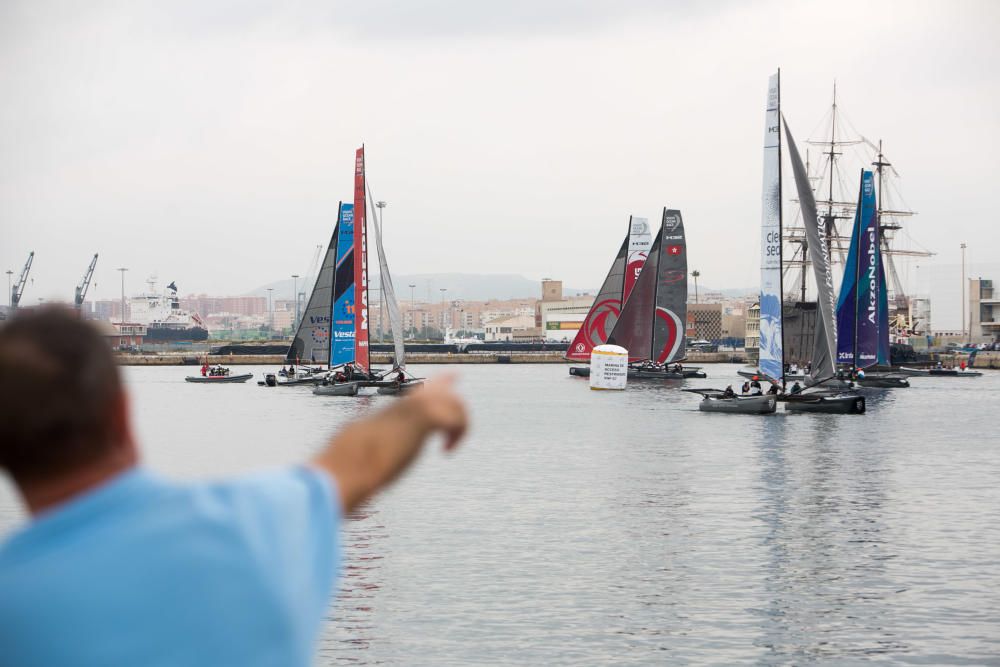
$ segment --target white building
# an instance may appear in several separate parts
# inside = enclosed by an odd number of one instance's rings
[[[498,341],[509,342],[515,338],[515,334],[519,332],[525,332],[534,328],[534,319],[533,315],[515,315],[511,316],[503,317],[485,323],[485,340],[488,342],[496,342]]]

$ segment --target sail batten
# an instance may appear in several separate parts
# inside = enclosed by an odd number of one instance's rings
[[[768,94],[766,107],[762,185],[761,254],[760,324],[759,339],[759,368],[764,375],[776,380],[784,377],[782,261],[782,228],[781,187],[780,92],[780,72],[769,77]]]
[[[807,243],[817,288],[817,303],[819,316],[817,320],[810,376],[814,383],[825,381],[836,376],[835,357],[837,347],[834,323],[834,313],[835,309],[831,268],[825,245],[820,235],[815,200],[807,173],[786,120],[784,120],[785,134],[788,141],[788,150],[806,234]]]

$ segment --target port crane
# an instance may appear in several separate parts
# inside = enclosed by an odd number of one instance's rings
[[[16,309],[22,296],[27,280],[33,260],[34,252],[31,250],[25,265],[22,270],[18,280],[12,288],[10,299],[10,305],[11,309]]]
[[[95,269],[99,254],[95,253],[85,274],[78,285],[76,287],[74,305],[79,310],[83,303]]]

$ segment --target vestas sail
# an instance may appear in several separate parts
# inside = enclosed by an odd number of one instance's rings
[[[354,361],[355,351],[354,347],[355,329],[354,250],[354,205],[350,203],[342,203],[339,208],[339,219],[337,237],[336,268],[333,282],[332,319],[332,335],[330,341],[329,366],[339,366]]]
[[[355,294],[354,341],[354,363],[367,370],[370,366],[369,351],[367,257],[367,227],[364,146],[356,150],[355,186],[354,193],[354,252],[353,265]]]
[[[687,282],[686,244],[682,219],[679,210],[664,209],[662,225],[650,248],[645,264],[607,342],[625,347],[629,352],[629,361],[652,361],[663,365],[683,356],[686,315]]]
[[[880,279],[881,253],[879,239],[873,174],[869,171],[862,171],[858,202],[849,252],[837,305],[837,362],[859,368],[866,368],[878,363],[878,350],[881,333],[879,315],[881,296],[884,291],[884,279]]]
[[[335,226],[313,288],[294,337],[286,355],[285,361],[293,363],[328,363],[330,342],[330,307],[336,262],[339,224]]]
[[[810,257],[817,286],[818,314],[810,376],[814,384],[836,376],[835,360],[836,340],[834,317],[835,306],[834,302],[831,270],[825,244],[821,238],[818,223],[814,195],[803,163],[786,120],[785,131],[788,141],[789,153],[803,220]]]
[[[768,377],[777,380],[784,376],[783,328],[782,243],[781,176],[780,166],[781,156],[780,123],[780,71],[769,78],[765,127],[762,195],[760,323],[759,360],[759,370]]]
[[[606,343],[620,313],[627,294],[630,293],[641,271],[651,244],[651,235],[647,219],[634,217],[630,217],[629,232],[622,244],[598,294],[566,354],[567,360],[580,361],[589,361],[591,352],[594,347]],[[628,274],[631,280],[625,279]]]
[[[395,368],[404,369],[406,365],[402,319],[383,247],[381,231],[381,219],[375,218],[373,226],[375,233],[376,245],[380,271],[381,288],[385,296],[385,305],[389,318],[394,346]],[[378,210],[373,204],[371,191],[368,190],[368,201],[372,206],[373,210]]]

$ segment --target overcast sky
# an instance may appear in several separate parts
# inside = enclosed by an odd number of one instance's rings
[[[114,297],[119,289],[115,267],[127,266],[130,292],[151,272],[189,292],[233,294],[307,270],[315,245],[329,239],[339,200],[352,197],[353,150],[366,143],[370,181],[377,198],[385,199],[386,250],[394,273],[496,272],[555,277],[580,288],[599,286],[632,213],[658,219],[663,205],[683,210],[692,264],[704,286],[757,286],[763,120],[767,76],[782,67],[782,108],[801,144],[827,112],[835,78],[842,107],[860,133],[885,141],[907,203],[919,212],[908,233],[945,263],[957,263],[959,241],[968,241],[970,262],[1000,260],[995,194],[1000,164],[1000,2],[714,2],[519,0],[491,3],[464,0],[317,2],[186,1],[85,3],[7,0],[0,9],[0,269],[19,271],[30,249],[37,255],[26,299],[69,297],[94,252],[100,252],[97,298]]]

